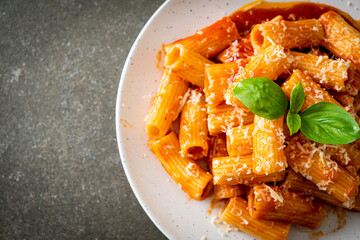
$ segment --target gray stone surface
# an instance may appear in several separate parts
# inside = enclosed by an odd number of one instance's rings
[[[130,188],[121,164],[116,143],[114,112],[118,83],[125,59],[131,46],[142,27],[157,8],[162,4],[163,0],[78,1],[68,0],[46,1],[9,1],[0,1],[0,239],[166,239],[150,220],[140,206]]]

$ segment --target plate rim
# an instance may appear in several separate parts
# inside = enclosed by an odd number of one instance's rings
[[[169,231],[162,226],[156,219],[155,215],[151,209],[147,207],[145,202],[142,199],[139,189],[135,187],[130,179],[132,179],[132,175],[127,166],[126,160],[124,158],[124,153],[123,146],[121,143],[122,136],[121,131],[121,121],[120,123],[121,115],[121,109],[122,89],[125,81],[124,81],[129,70],[129,67],[131,63],[131,59],[137,47],[140,40],[147,30],[149,25],[153,22],[156,17],[166,6],[172,0],[165,0],[157,9],[146,22],[139,33],[134,41],[126,58],[121,74],[118,85],[116,102],[115,109],[115,118],[116,136],[118,148],[120,156],[119,156],[128,182],[137,200],[142,208],[150,219],[161,232],[168,238],[173,238]]]

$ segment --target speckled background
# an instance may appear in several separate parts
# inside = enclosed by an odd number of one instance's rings
[[[76,1],[70,0],[44,1],[0,1],[0,239],[166,239],[143,212],[130,188],[122,167],[117,147],[115,131],[115,102],[120,75],[127,55],[131,46],[144,24],[161,4],[163,0]]]

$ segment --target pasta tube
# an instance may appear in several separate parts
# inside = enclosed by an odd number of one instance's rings
[[[317,147],[323,151],[324,151],[324,154],[330,156],[330,158],[338,163],[349,171],[355,175],[357,175],[357,173],[360,169],[360,157],[359,140],[349,144],[341,145],[318,144],[316,144]]]
[[[292,21],[288,21],[282,20],[278,21],[268,22],[261,24],[255,25],[251,32],[250,39],[253,47],[257,52],[272,45],[281,45],[284,49],[303,48],[318,46],[324,37],[324,31],[322,26],[319,20],[315,19],[304,19],[306,20]]]
[[[348,93],[342,92],[333,91],[329,90],[329,93],[333,96],[335,100],[339,102],[342,106],[347,107],[353,107],[353,106],[355,99],[355,98]]]
[[[253,172],[256,174],[269,174],[279,172],[284,170],[288,166],[286,158],[284,154],[285,140],[285,135],[283,134],[284,116],[281,117],[275,120],[268,120],[259,116],[255,115],[254,123],[255,127],[253,131]]]
[[[226,138],[225,134],[219,134],[219,135],[212,137],[211,136],[211,141],[209,156],[209,168],[212,173],[212,158],[217,157],[219,157],[228,156],[226,148]],[[244,194],[244,189],[242,185],[214,185],[214,189],[213,187],[215,199],[222,199],[229,198],[237,196]]]
[[[205,86],[204,90],[207,103],[213,105],[218,105],[224,101],[224,93],[232,79],[238,69],[238,65],[235,61],[230,63],[220,64],[213,64],[205,66]]]
[[[325,207],[321,204],[307,197],[303,197],[295,193],[283,190],[277,187],[271,187],[265,184],[260,185],[255,185],[250,192],[248,198],[248,204],[250,216],[256,219],[283,221],[289,222],[301,225],[315,230],[321,223],[325,214]]]
[[[237,127],[228,129],[226,134],[227,138],[226,145],[227,143],[227,150],[229,154],[229,156],[235,156],[248,155],[253,153],[253,133],[255,125],[253,124],[247,124],[249,125],[244,125]]]
[[[209,134],[213,136],[221,133],[225,133],[228,128],[235,127],[245,124],[251,124],[254,120],[254,114],[247,109],[239,107],[235,107],[224,104],[221,104],[216,106],[208,105],[208,126]]]
[[[290,229],[290,223],[255,219],[250,216],[248,209],[248,205],[247,201],[240,197],[231,198],[228,204],[223,211],[220,218],[225,222],[244,232],[253,236],[258,239],[263,240],[286,240]]]
[[[302,71],[298,70],[294,70],[291,76],[282,84],[282,88],[286,95],[289,101],[292,89],[293,90],[300,80],[304,89],[305,95],[305,99],[302,107],[300,111],[304,111],[307,108],[316,103],[321,102],[330,102],[342,107],[341,104],[336,101],[325,89],[321,88],[319,84],[315,83],[309,76],[305,75]]]
[[[266,77],[272,80],[276,80],[278,76],[284,72],[289,68],[290,64],[287,56],[284,50],[281,46],[277,45],[272,45],[260,51],[256,56],[255,55],[242,71],[240,68],[240,70],[233,80],[235,81],[231,83],[225,93],[224,97],[228,105],[243,106],[243,104],[237,99],[233,93],[233,89],[236,87],[237,83],[244,79],[258,77]]]
[[[360,75],[359,73],[355,71],[353,78],[349,78],[348,81],[345,82],[345,92],[351,95],[351,96],[355,96],[358,95],[360,88]]]
[[[339,106],[344,108],[344,110],[350,113],[355,119],[360,124],[360,118],[356,114],[352,108],[342,106],[339,102],[335,100],[333,96],[328,93],[325,89],[321,88],[319,84],[315,83],[310,77],[303,73],[299,70],[294,70],[291,76],[283,83],[282,88],[286,95],[288,99],[290,99],[291,91],[300,80],[304,88],[305,96],[305,100],[300,110],[303,111],[310,106],[316,103],[321,102],[328,102],[333,103]]]
[[[229,157],[217,157],[212,159],[212,164],[213,178],[214,184],[223,185],[230,185],[243,184],[247,185],[255,183],[274,182],[283,180],[285,176],[285,171],[275,173],[266,175],[265,174],[261,175],[255,174],[252,169],[253,169],[253,164],[252,155],[245,155],[247,156]]]
[[[244,194],[244,189],[242,185],[214,185],[214,193],[215,199],[223,199],[235,197]]]
[[[212,183],[211,185],[212,175],[209,173],[204,171],[197,163],[192,160],[185,158],[181,157],[180,153],[180,147],[178,138],[174,132],[170,132],[169,134],[157,140],[151,141],[150,145],[152,150],[159,160],[167,172],[182,190],[188,194],[193,198],[197,200],[201,200],[205,198],[209,193],[211,189]]]
[[[188,83],[182,79],[170,69],[165,69],[156,96],[154,100],[150,111],[146,118],[146,129],[147,133],[150,138],[156,138],[163,137],[168,131],[172,123],[177,117],[181,110],[183,105],[187,99],[186,93],[188,90]]]
[[[211,136],[210,139],[210,140],[209,159],[211,160],[212,158],[217,157],[228,156],[226,145],[226,135],[223,133],[215,136]]]
[[[188,81],[194,85],[204,88],[205,66],[207,64],[213,64],[213,62],[193,51],[187,49],[180,44],[174,44],[167,52],[164,62],[165,67],[172,68],[174,72],[176,72],[179,76]]]
[[[346,203],[357,191],[359,183],[358,177],[352,174],[332,160],[319,149],[315,147],[315,143],[312,143],[301,135],[292,138],[285,151],[289,164],[295,172],[299,173],[312,182],[316,184],[319,189],[325,191],[339,200]]]
[[[353,195],[348,201],[344,202],[341,201],[324,191],[319,189],[317,185],[303,177],[300,173],[296,173],[292,170],[290,170],[287,175],[285,179],[285,180],[281,186],[282,188],[302,194],[310,196],[314,196],[316,198],[328,203],[344,208],[349,209],[353,209],[356,207],[355,200],[356,194]]]
[[[233,42],[228,48],[223,51],[217,56],[217,60],[224,63],[233,62],[239,59],[246,58],[250,57],[254,55],[254,51],[250,41],[250,34],[246,34],[245,36],[241,37]]]
[[[323,56],[316,56],[311,54],[307,54],[293,51],[291,51],[289,55],[293,60],[290,66],[294,69],[298,69],[303,72],[306,72],[314,81],[318,83],[322,86],[326,88],[331,89],[338,91],[346,91],[345,83],[348,79],[352,79],[354,76],[354,67],[349,61],[345,61],[342,59],[333,60]]]
[[[181,149],[181,155],[184,157],[188,157],[195,160],[200,159],[207,156],[209,147],[208,137],[207,122],[207,115],[205,103],[205,98],[203,93],[198,89],[191,90],[189,98],[184,107],[181,116],[180,123],[179,138]]]
[[[238,59],[250,57],[254,55],[254,50],[251,43],[250,38],[250,33],[248,33],[232,43],[230,47],[226,49],[217,56],[217,59],[221,62],[232,62]],[[283,16],[279,15],[270,20],[272,21],[270,22],[275,22],[281,20],[283,20]]]
[[[227,47],[234,41],[240,37],[236,27],[230,18],[226,17],[223,17],[213,24],[207,27],[202,29],[195,34],[186,38],[178,40],[171,44],[165,45],[165,51],[167,52],[176,44],[181,44],[186,48],[199,54],[207,58],[211,58],[215,56],[222,51]]]
[[[360,32],[350,25],[337,13],[333,11],[328,11],[322,15],[319,19],[324,28],[325,35],[325,39],[323,45],[329,50],[336,56],[346,60],[350,60],[355,66],[356,70],[360,71]]]

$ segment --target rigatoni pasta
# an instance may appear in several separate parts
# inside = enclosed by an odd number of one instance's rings
[[[227,47],[234,41],[240,37],[235,24],[233,22],[229,17],[223,17],[217,21],[213,24],[207,27],[202,29],[195,34],[186,38],[178,40],[173,43],[169,44],[165,46],[165,51],[167,52],[176,44],[181,44],[186,48],[199,54],[207,58],[211,58],[215,56]]]
[[[286,149],[286,153],[289,164],[295,172],[299,173],[305,177],[310,181],[316,184],[319,189],[325,191],[339,200],[346,203],[357,191],[359,185],[359,181],[357,176],[351,173],[331,159],[318,148],[316,148],[315,144],[306,139],[300,133],[300,136],[295,136],[291,139],[290,143]]]
[[[255,174],[253,171],[253,164],[252,155],[245,155],[247,156],[229,157],[217,157],[212,159],[212,166],[213,178],[214,184],[219,185],[234,185],[239,184],[250,185],[256,183],[275,182],[282,181],[285,176],[285,171],[278,172],[270,174]]]
[[[232,79],[231,79],[238,70],[238,65],[235,61],[230,63],[220,64],[212,64],[205,66],[205,86],[204,90],[206,98],[206,102],[210,105],[218,105],[224,102],[224,93]]]
[[[322,102],[329,102],[339,106],[343,108],[353,116],[358,123],[360,123],[359,116],[355,113],[353,108],[341,105],[325,88],[323,88],[310,77],[298,69],[295,69],[291,75],[282,85],[282,89],[285,93],[288,99],[290,99],[291,92],[295,87],[299,80],[304,88],[305,95],[305,99],[304,103],[299,111],[303,111],[307,108],[317,103]]]
[[[286,72],[290,65],[289,61],[284,49],[281,45],[271,45],[261,51],[251,59],[251,61],[246,65],[244,69],[240,69],[240,70],[235,77],[233,82],[229,86],[224,95],[227,104],[237,106],[244,106],[234,95],[233,90],[239,81],[247,78],[262,77],[266,77],[272,80],[276,79],[284,72]]]
[[[360,169],[360,154],[359,143],[360,142],[356,141],[354,142],[349,144],[341,145],[335,145],[325,144],[315,143],[315,146],[325,153],[325,155],[330,156],[331,159],[335,161],[350,172],[356,175]]]
[[[180,147],[178,138],[174,132],[170,132],[169,134],[157,140],[152,140],[150,144],[152,150],[159,160],[165,169],[183,191],[189,194],[193,198],[197,200],[204,199],[209,193],[211,188],[211,184],[212,176],[210,173],[205,171],[195,162],[186,158],[183,158],[180,154]]]
[[[225,134],[219,134],[219,135],[212,137],[211,136],[210,145],[211,143],[210,148],[208,166],[211,172],[213,172],[212,169],[212,159],[215,157],[223,157],[228,156],[227,150],[226,147],[226,138]],[[215,199],[219,200],[222,199],[230,198],[242,195],[245,193],[244,188],[242,185],[238,184],[239,185],[214,185],[213,190]]]
[[[248,198],[249,215],[255,219],[282,221],[294,223],[313,229],[319,227],[325,215],[325,209],[324,205],[305,196],[305,197],[295,193],[276,187],[272,187],[265,184],[260,185],[255,185],[250,192]]]
[[[284,4],[266,17],[260,14],[271,6],[265,2],[257,2],[246,6],[237,14],[222,18],[192,35],[165,45],[164,73],[159,88],[146,121],[146,128],[152,150],[168,173],[180,188],[192,198],[201,200],[211,195],[217,200],[229,199],[221,214],[221,220],[259,239],[286,239],[292,223],[314,229],[320,226],[325,214],[325,203],[360,212],[359,176],[360,164],[360,140],[348,144],[336,145],[314,142],[301,133],[295,133],[284,123],[290,114],[306,114],[305,110],[317,103],[328,102],[344,108],[360,124],[360,98],[358,94],[360,87],[360,25],[348,15],[329,6],[314,4],[315,10],[299,14],[291,13],[292,5]],[[237,85],[251,80],[260,82],[259,78],[267,78],[268,82],[281,87],[283,98],[289,102],[293,91],[300,82],[305,94],[304,102],[295,113],[290,110],[271,120],[262,117],[242,99],[243,103],[232,92]],[[309,9],[308,3],[297,3],[293,6],[301,6]],[[252,10],[258,10],[254,16]],[[261,94],[269,94],[264,90]]]
[[[354,64],[356,69],[360,72],[360,44],[359,46],[360,39],[360,35],[359,31],[350,25],[337,13],[333,11],[328,11],[322,15],[319,19],[324,28],[325,35],[325,39],[323,41],[323,45],[328,49],[336,56],[346,60],[350,60]]]
[[[231,198],[228,204],[224,210],[221,215],[221,219],[225,222],[259,239],[264,240],[284,240],[286,239],[290,229],[290,223],[264,220],[258,220],[251,217],[248,211],[248,204],[246,200],[240,197]]]
[[[243,194],[244,194],[244,190],[243,186],[239,184],[240,185],[214,185],[214,191],[215,199],[225,199],[240,196]]]
[[[212,158],[217,157],[229,156],[228,155],[228,154],[226,146],[226,134],[224,133],[214,136],[210,136],[210,140],[209,155],[208,153],[209,159],[208,158],[210,166]],[[210,169],[211,171],[211,166]]]
[[[181,77],[194,85],[198,86],[202,88],[204,87],[205,67],[206,64],[212,64],[213,62],[204,57],[197,53],[186,48],[180,44],[175,44],[168,50],[165,58],[164,63],[166,67],[171,69],[177,73]]]
[[[253,135],[253,172],[256,174],[266,174],[266,175],[283,171],[287,168],[287,160],[284,153],[285,143],[285,137],[283,133],[284,116],[274,120],[268,120],[259,116],[255,115]]]
[[[291,64],[291,69],[297,69],[308,74],[311,78],[325,88],[343,92],[347,90],[345,84],[349,80],[353,79],[354,75],[354,67],[349,61],[345,61],[342,59],[333,60],[326,56],[316,56],[311,54],[307,54],[294,51],[291,51],[289,54],[292,59]]]
[[[298,83],[300,81],[304,89],[305,93],[305,100],[303,105],[300,111],[304,111],[307,108],[316,103],[321,102],[330,102],[340,106],[342,105],[339,103],[323,88],[300,70],[296,69],[286,81],[282,84],[282,88],[289,100],[291,92],[295,87]]]
[[[290,170],[281,186],[281,188],[285,189],[289,191],[296,192],[303,195],[310,196],[314,197],[325,202],[344,208],[355,210],[356,206],[356,194],[347,201],[343,202],[334,197],[323,190],[320,190],[316,184],[308,180],[300,174],[296,173],[292,170]]]
[[[209,134],[213,136],[221,133],[225,133],[228,128],[240,126],[241,125],[253,123],[254,119],[254,114],[246,108],[242,107],[234,107],[224,103],[216,106],[208,105],[207,110],[208,108],[208,126]]]
[[[170,127],[173,122],[177,117],[180,112],[182,107],[186,100],[186,93],[188,90],[188,83],[182,79],[171,69],[166,69],[163,74],[157,94],[153,102],[152,107],[146,119],[146,131],[148,135],[152,138],[156,138],[164,136],[168,131]]]
[[[184,107],[182,112],[180,121],[179,138],[181,149],[181,156],[189,158],[196,160],[207,156],[209,147],[208,135],[207,122],[207,116],[205,103],[205,99],[204,95],[200,89],[194,89],[190,91],[190,95]]]
[[[324,38],[324,31],[322,26],[319,20],[315,19],[305,19],[307,20],[293,21],[287,21],[283,20],[266,22],[266,23],[255,25],[251,32],[250,39],[252,45],[254,49],[258,51],[272,45],[280,45],[287,49],[291,49],[296,48],[301,49],[314,46],[318,46]]]
[[[243,36],[236,40],[226,49],[217,56],[217,60],[224,63],[233,62],[237,60],[246,58],[250,57],[254,55],[254,50],[251,44],[250,39],[250,34],[246,34],[248,35]]]
[[[255,124],[246,124],[248,125],[243,125],[238,127],[230,128],[228,129],[226,133],[227,139],[226,138],[227,151],[230,157],[231,156],[239,156],[248,155],[253,153],[253,134],[255,126]]]

